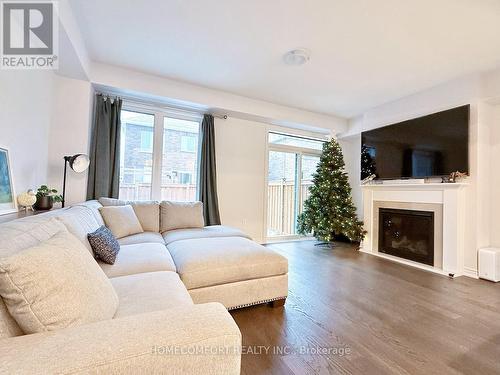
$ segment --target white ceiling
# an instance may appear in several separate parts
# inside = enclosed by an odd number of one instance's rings
[[[500,0],[191,0],[69,0],[73,9],[92,60],[126,67],[246,96],[317,112],[352,117],[370,108],[399,98],[465,74],[500,66]],[[286,66],[281,59],[286,51],[303,46],[311,51],[311,60],[304,66]]]

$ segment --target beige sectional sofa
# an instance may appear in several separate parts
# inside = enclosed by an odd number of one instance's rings
[[[111,319],[57,330],[26,335],[10,314],[5,302],[0,298],[0,373],[169,373],[238,374],[240,370],[241,333],[227,310],[259,303],[285,300],[288,290],[286,258],[254,242],[238,229],[222,226],[174,229],[162,232],[162,206],[157,202],[149,202],[151,207],[134,208],[145,232],[119,238],[120,248],[115,264],[98,263],[110,281],[119,300],[115,316]],[[0,225],[0,258],[6,257],[45,241],[64,227],[91,251],[87,236],[105,223],[99,210],[102,206],[98,201],[89,201],[72,207],[14,221]],[[105,205],[119,205],[133,202],[102,200]],[[175,220],[175,215],[171,215],[167,220]]]

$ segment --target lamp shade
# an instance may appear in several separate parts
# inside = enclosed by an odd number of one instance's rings
[[[83,154],[78,154],[71,156],[68,160],[70,168],[74,171],[78,173],[84,172],[89,167],[90,161],[89,157],[87,155]]]

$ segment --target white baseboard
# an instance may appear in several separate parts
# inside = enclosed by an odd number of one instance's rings
[[[406,265],[411,266],[423,270],[432,272],[438,274],[448,276],[448,274],[446,271],[425,265],[415,262],[400,258],[384,254],[365,251],[361,248],[360,249],[361,252],[382,258],[395,262]],[[471,277],[469,278],[479,279],[478,272],[475,268],[468,267],[464,267],[463,272],[461,273],[456,273],[455,277],[464,276]]]
[[[479,279],[478,272],[476,269],[468,267],[464,267],[463,275],[469,277],[477,279]]]
[[[435,273],[440,275],[449,276],[447,272],[443,270],[426,265],[401,258],[381,253],[376,252],[376,253],[364,251],[361,247],[360,251],[367,254],[388,260],[394,262],[402,264],[430,272]],[[461,274],[455,274],[455,277],[461,276]]]

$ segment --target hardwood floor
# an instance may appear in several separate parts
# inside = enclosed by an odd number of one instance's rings
[[[264,305],[238,310],[231,312],[243,335],[244,354],[242,358],[242,374],[468,374],[500,374],[500,284],[463,277],[452,279],[402,265],[361,253],[349,245],[340,244],[334,249],[318,247],[311,241],[267,245],[289,259],[289,295],[284,308],[274,308]],[[324,350],[322,353],[296,354],[306,348]],[[343,348],[344,355],[338,352]]]

